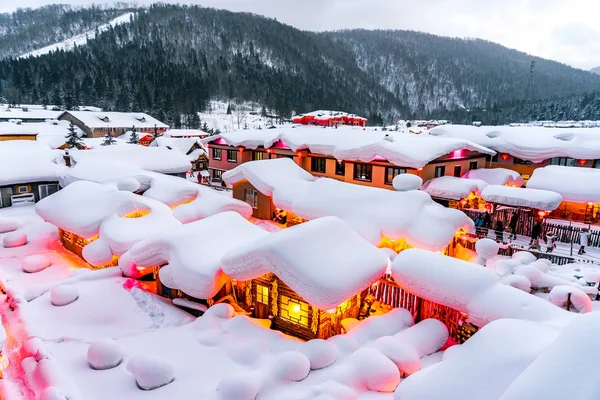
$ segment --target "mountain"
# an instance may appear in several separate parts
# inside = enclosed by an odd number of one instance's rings
[[[589,71],[596,74],[600,74],[600,66],[598,67],[593,68]]]
[[[10,44],[3,44],[6,58],[0,62],[0,96],[13,103],[63,104],[66,108],[76,104],[95,104],[106,109],[146,111],[176,126],[196,119],[190,116],[204,108],[210,99],[256,102],[282,115],[319,109],[337,109],[366,115],[373,121],[421,117],[437,114],[461,115],[471,109],[497,109],[503,105],[526,99],[531,102],[562,96],[574,96],[600,89],[600,76],[555,62],[534,57],[486,41],[455,39],[408,31],[369,31],[359,30],[317,33],[302,31],[270,19],[247,13],[236,13],[193,6],[156,4],[146,9],[139,9],[129,23],[106,26],[105,31],[99,30],[85,43],[67,52],[61,49],[39,57],[17,58],[13,57],[89,31],[131,10],[127,7],[70,9],[58,6],[57,16],[72,22],[66,25],[49,23],[39,10],[22,11],[25,16],[3,15],[0,20],[22,20],[19,30],[29,35],[12,34]],[[527,91],[531,61],[536,61],[531,88]],[[38,36],[34,35],[36,26],[45,26]]]

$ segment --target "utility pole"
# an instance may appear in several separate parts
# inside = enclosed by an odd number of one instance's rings
[[[535,60],[532,60],[531,62],[529,75],[528,82],[526,89],[525,97],[524,101],[532,100],[533,96],[532,90],[533,92],[532,83],[534,74],[535,66]]]

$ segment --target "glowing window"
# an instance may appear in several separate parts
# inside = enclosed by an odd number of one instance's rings
[[[281,296],[280,313],[281,318],[291,322],[305,327],[309,326],[308,316],[309,310],[309,306],[308,304],[298,300],[290,298],[286,296]]]
[[[260,285],[257,284],[256,289],[256,299],[258,303],[267,304],[268,306],[269,298],[269,291],[268,287]]]
[[[344,302],[337,307],[337,313],[340,314],[345,312],[349,310],[351,306],[351,301],[349,300]]]

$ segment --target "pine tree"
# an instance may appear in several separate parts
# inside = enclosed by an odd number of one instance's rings
[[[107,129],[107,131],[104,137],[104,141],[100,144],[103,146],[113,145],[116,144],[116,140],[111,136],[109,131]]]
[[[231,115],[232,114],[231,105],[232,104],[228,104],[226,113],[227,115]]]
[[[135,126],[133,126],[131,132],[130,137],[128,143],[133,144],[139,144],[139,137],[136,130]]]
[[[67,144],[69,149],[75,148],[80,150],[84,148],[84,145],[82,140],[78,135],[76,131],[75,127],[71,122],[68,129],[68,134],[64,137],[68,140],[66,140],[66,144]]]
[[[209,129],[208,125],[205,120],[205,122],[203,122],[201,130],[207,133],[209,133]]]

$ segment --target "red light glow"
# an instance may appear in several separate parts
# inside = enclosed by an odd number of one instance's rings
[[[501,156],[502,160],[507,161],[509,159],[509,155],[507,154],[502,154]]]

